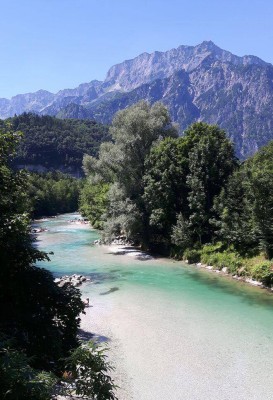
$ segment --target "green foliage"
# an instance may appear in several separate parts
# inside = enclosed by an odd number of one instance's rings
[[[93,348],[90,353],[84,347],[74,350],[78,344],[77,333],[80,321],[79,314],[85,310],[79,290],[69,285],[60,287],[55,284],[52,274],[46,270],[35,266],[36,260],[48,260],[48,256],[36,249],[33,245],[34,239],[30,232],[30,220],[27,210],[33,205],[37,214],[41,208],[37,204],[36,194],[39,190],[44,196],[46,191],[56,190],[54,202],[60,201],[67,202],[72,199],[71,193],[78,188],[78,182],[71,178],[58,174],[49,174],[45,176],[33,175],[29,176],[23,171],[13,171],[9,165],[10,159],[14,152],[19,136],[6,126],[0,132],[0,282],[0,397],[9,400],[50,400],[56,392],[56,377],[48,371],[60,372],[63,363],[62,359],[74,349],[68,362],[77,376],[75,380],[76,392],[83,397],[87,394],[101,400],[114,399],[112,379],[107,375],[109,366],[100,350]]]
[[[188,221],[186,220],[185,219],[182,213],[180,213],[177,218],[177,220],[176,224],[172,228],[172,232],[171,239],[172,243],[181,248],[182,250],[186,248],[190,245],[192,244],[189,227]]]
[[[166,109],[160,104],[151,105],[141,102],[117,114],[110,130],[114,142],[101,144],[99,159],[88,156],[84,158],[84,170],[90,179],[82,195],[82,209],[94,222],[99,221],[98,226],[103,226],[105,236],[110,238],[121,233],[134,241],[158,251],[171,250],[177,256],[182,254],[187,249],[197,249],[208,243],[213,243],[220,239],[224,247],[217,249],[203,248],[201,256],[203,262],[211,264],[220,269],[226,267],[232,272],[237,273],[242,267],[242,259],[246,256],[250,257],[262,251],[269,260],[273,257],[273,143],[261,150],[251,159],[239,166],[232,143],[227,139],[225,132],[218,127],[201,122],[192,124],[185,132],[183,137],[176,138]],[[103,190],[102,182],[107,185],[107,193]]]
[[[48,372],[35,370],[29,365],[30,361],[23,352],[11,347],[12,342],[5,340],[0,340],[0,395],[1,399],[12,400],[50,400],[52,397],[57,379],[53,374]]]
[[[240,257],[236,252],[229,250],[222,251],[213,251],[213,249],[208,246],[203,246],[201,253],[201,262],[204,264],[210,265],[215,268],[220,269],[227,268],[228,272],[234,274],[238,273],[238,270],[242,267],[243,263]],[[215,250],[218,248],[215,246]]]
[[[80,211],[82,215],[88,219],[93,227],[97,229],[102,229],[103,225],[103,216],[106,212],[108,201],[109,184],[101,182],[92,184],[87,180],[84,185],[80,195]]]
[[[105,349],[101,347],[93,342],[88,342],[90,343],[83,344],[72,352],[70,356],[66,360],[66,368],[72,373],[71,378],[72,384],[71,390],[65,391],[72,395],[74,394],[79,395],[82,397],[86,396],[89,398],[100,400],[116,400],[117,398],[114,391],[116,388],[112,379],[109,374],[113,369],[107,360],[105,353]]]
[[[259,249],[263,251],[268,259],[273,258],[273,195],[272,197],[273,189],[273,171],[262,170],[256,170],[252,172],[251,181],[251,185],[253,200],[253,223],[255,228],[257,240],[259,244]]]
[[[252,204],[252,215],[253,225],[259,249],[263,251],[268,259],[273,258],[273,199],[272,195],[273,185],[273,142],[266,146],[256,153],[257,154],[245,163],[244,168],[247,171],[249,183],[249,200]]]
[[[233,146],[226,137],[225,132],[216,127],[203,123],[195,123],[187,129],[184,137],[176,139],[167,139],[152,149],[151,153],[146,162],[146,173],[144,178],[145,186],[144,199],[149,214],[149,225],[152,235],[152,240],[170,245],[170,241],[181,249],[213,240],[215,228],[212,223],[216,213],[213,207],[214,201],[219,194],[236,165]]]
[[[147,226],[147,214],[144,201],[142,197],[144,193],[144,182],[143,178],[145,171],[145,162],[154,144],[166,137],[176,135],[176,130],[172,127],[167,110],[162,104],[157,103],[151,106],[146,102],[142,101],[127,109],[117,113],[110,129],[113,143],[106,143],[101,146],[98,160],[91,157],[86,157],[84,161],[84,168],[86,173],[92,176],[90,183],[97,183],[98,179],[110,184],[108,200],[109,200],[106,215],[106,230],[110,236],[116,233],[118,230],[135,241],[146,242],[148,233]]]
[[[242,166],[240,169],[235,171],[230,177],[226,185],[222,190],[219,196],[215,200],[214,208],[218,216],[212,222],[215,226],[217,236],[228,246],[233,245],[240,253],[245,254],[249,249],[257,247],[257,240],[255,236],[255,231],[253,223],[253,202],[248,175]]]
[[[192,146],[189,152],[189,173],[187,177],[187,184],[189,188],[188,204],[189,206],[189,227],[192,233],[194,241],[199,241],[200,243],[209,242],[213,236],[213,228],[210,221],[214,216],[214,212],[213,205],[215,197],[219,194],[236,165],[233,146],[226,136],[225,132],[216,126],[211,126],[204,123],[196,123],[189,127],[186,133],[185,140],[192,142]]]
[[[25,349],[27,356],[34,356],[32,366],[48,368],[52,362],[57,362],[58,358],[65,354],[77,344],[76,334],[79,323],[78,316],[83,309],[79,291],[71,287],[59,288],[54,282],[52,274],[44,269],[34,267],[36,260],[48,260],[47,255],[37,250],[33,245],[33,238],[30,233],[30,221],[27,209],[29,202],[27,192],[27,177],[25,173],[12,171],[8,164],[9,155],[13,154],[18,135],[11,132],[7,126],[0,134],[0,265],[0,331],[9,337],[14,337],[19,348]]]
[[[267,286],[271,286],[273,283],[273,261],[265,261],[258,264],[256,264],[251,268],[251,272],[252,278],[263,283],[263,284]]]
[[[188,173],[188,157],[187,159],[188,147],[184,138],[167,138],[156,146],[152,148],[151,153],[145,163],[146,171],[144,178],[145,187],[144,192],[144,199],[149,215],[149,223],[153,242],[158,241],[163,242],[165,237],[169,242],[172,226],[176,224],[177,213],[187,210],[187,203],[188,189],[186,183],[186,177]]]
[[[59,213],[66,213],[78,210],[79,195],[82,185],[82,181],[59,172],[51,172],[44,174],[28,173],[28,181],[27,194],[30,200],[31,215],[35,218],[46,216],[55,215]]]
[[[187,260],[188,262],[188,263],[192,264],[200,262],[200,251],[195,249],[186,249],[183,253],[183,260]]]
[[[119,183],[115,183],[110,186],[108,197],[109,206],[108,207],[106,216],[107,218],[103,225],[104,231],[104,236],[105,241],[112,240],[116,236],[120,235],[120,234],[124,235],[128,238],[133,239],[137,242],[142,242],[141,237],[141,233],[143,232],[142,219],[142,215],[136,203],[126,196],[125,190]]]
[[[246,254],[251,250],[252,252],[262,250],[268,259],[273,258],[273,201],[272,197],[273,185],[273,146],[270,144],[262,149],[253,157],[241,165],[239,170],[234,172],[227,184],[215,202],[215,209],[218,216],[215,221],[216,229],[217,233],[222,241],[228,245],[233,244],[237,251]]]
[[[40,116],[30,113],[25,113],[21,115],[13,117],[8,120],[13,131],[21,131],[24,135],[19,146],[15,161],[15,165],[29,165],[27,164],[41,165],[48,168],[56,168],[65,167],[67,171],[73,171],[81,168],[82,160],[84,154],[97,155],[100,144],[104,141],[109,140],[108,128],[91,120],[77,120],[71,119],[63,120],[48,116]],[[4,126],[6,122],[0,120],[0,128]]]

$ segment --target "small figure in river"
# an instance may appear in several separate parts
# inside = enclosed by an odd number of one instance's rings
[[[89,307],[89,298],[85,298],[87,299],[83,301],[85,307]]]

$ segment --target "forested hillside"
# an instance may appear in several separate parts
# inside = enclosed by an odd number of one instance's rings
[[[72,120],[74,119],[63,120],[48,116],[40,116],[30,113],[26,113],[9,119],[5,122],[0,120],[0,127],[5,125],[6,122],[9,123],[13,131],[19,131],[23,133],[22,139],[19,144],[17,152],[14,161],[15,165],[22,166],[28,165],[38,168],[40,165],[40,172],[44,169],[59,169],[65,172],[69,172],[80,173],[83,155],[88,154],[95,156],[97,155],[100,144],[105,141],[109,140],[108,127],[91,120]]]

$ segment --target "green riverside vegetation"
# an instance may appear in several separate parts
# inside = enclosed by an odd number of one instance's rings
[[[77,211],[79,207],[78,203],[80,191],[83,184],[83,180],[74,178],[66,174],[55,171],[41,174],[26,172],[27,182],[27,193],[30,201],[31,215],[33,218],[37,218],[45,216],[51,216],[62,213],[67,213]]]
[[[199,122],[188,127],[182,137],[178,137],[176,129],[171,123],[167,110],[162,104],[157,103],[152,106],[142,100],[131,107],[117,113],[110,128],[111,142],[101,144],[98,158],[84,156],[83,166],[87,179],[80,197],[80,210],[96,226],[102,228],[104,239],[109,242],[116,236],[122,235],[143,248],[195,262],[210,264],[219,269],[226,268],[230,273],[258,280],[269,286],[273,283],[273,181],[273,143],[260,150],[255,156],[240,164],[235,156],[234,147],[223,130],[218,127]]]
[[[7,123],[0,131],[0,300],[0,398],[8,400],[51,400],[57,393],[65,395],[76,394],[82,397],[91,395],[99,400],[115,400],[113,381],[107,373],[110,369],[103,352],[94,345],[81,344],[77,337],[80,320],[79,315],[84,309],[79,290],[69,285],[57,286],[51,273],[45,269],[36,267],[35,263],[39,260],[48,260],[48,255],[37,250],[33,245],[34,239],[30,231],[30,209],[34,201],[29,196],[30,177],[24,171],[14,171],[10,165],[21,136],[18,132],[14,133]],[[53,176],[44,178],[32,175],[33,184],[45,191],[47,183],[53,183]],[[60,187],[60,192],[66,189],[66,180],[57,175],[56,188]],[[36,211],[40,208],[36,206]]]

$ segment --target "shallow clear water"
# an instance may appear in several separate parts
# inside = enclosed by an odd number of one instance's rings
[[[83,294],[91,298],[94,309],[88,310],[91,321],[98,334],[111,336],[113,341],[118,340],[123,353],[123,368],[130,379],[131,394],[125,395],[124,399],[210,399],[273,399],[273,296],[267,292],[227,278],[220,277],[213,273],[164,259],[146,260],[137,260],[127,255],[116,255],[109,253],[106,247],[92,245],[93,241],[100,236],[96,231],[85,225],[68,223],[68,221],[79,215],[66,214],[39,224],[49,229],[38,236],[37,246],[42,250],[54,252],[49,263],[38,263],[49,269],[57,276],[74,273],[81,273],[91,277],[93,282],[82,287]],[[86,329],[90,327],[86,321]],[[159,349],[165,348],[164,352]]]

